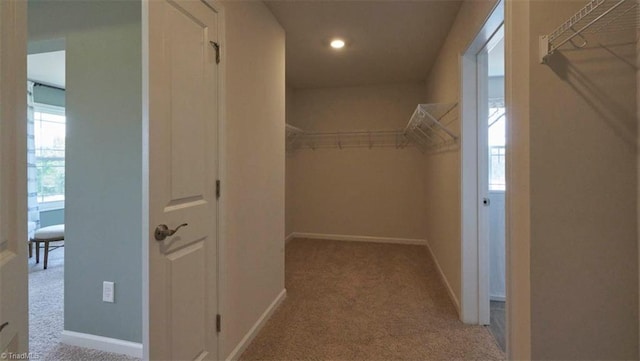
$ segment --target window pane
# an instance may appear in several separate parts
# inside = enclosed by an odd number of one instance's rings
[[[44,110],[38,110],[37,105],[34,114],[35,123],[34,128],[37,176],[38,182],[38,202],[40,203],[64,200],[65,176],[65,143],[66,127],[65,122],[64,109],[60,110],[59,114]]]
[[[505,146],[490,146],[489,171],[489,190],[506,190],[505,162]]]
[[[505,163],[506,127],[506,116],[503,101],[497,105],[489,108],[489,114],[489,190],[506,190]]]

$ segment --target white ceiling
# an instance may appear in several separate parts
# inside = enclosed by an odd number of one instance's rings
[[[388,1],[266,1],[267,5],[286,31],[286,68],[288,85],[294,88],[335,87],[424,81],[449,31],[461,4],[460,0],[432,0]],[[334,37],[343,37],[348,45],[340,51],[332,50],[327,44]]]
[[[61,88],[65,88],[65,51],[54,51],[56,52],[51,52],[27,55],[27,78],[32,81]]]

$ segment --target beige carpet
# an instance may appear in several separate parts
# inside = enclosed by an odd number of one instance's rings
[[[503,360],[504,356],[486,327],[463,325],[459,319],[425,247],[417,246],[296,239],[286,246],[286,278],[287,298],[243,354],[240,360]]]

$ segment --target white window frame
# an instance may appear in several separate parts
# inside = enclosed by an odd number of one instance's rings
[[[34,102],[34,113],[39,112],[65,116],[65,128],[66,126],[66,108],[64,107],[42,103]],[[65,201],[64,200],[60,201],[39,202],[38,205],[40,211],[46,211],[61,210],[65,208]],[[66,157],[66,144],[65,146],[65,159]],[[65,170],[66,168],[66,161],[65,163]],[[66,171],[65,174],[66,177]],[[66,200],[66,194],[65,197]]]

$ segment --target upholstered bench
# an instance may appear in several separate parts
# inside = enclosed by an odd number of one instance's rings
[[[64,232],[65,228],[64,224],[59,224],[41,228],[35,231],[33,238],[29,240],[36,245],[35,249],[36,253],[36,263],[39,263],[39,258],[40,244],[44,242],[44,269],[47,269],[48,257],[49,251],[63,246],[64,245],[50,246],[50,242],[57,242],[64,241]]]

